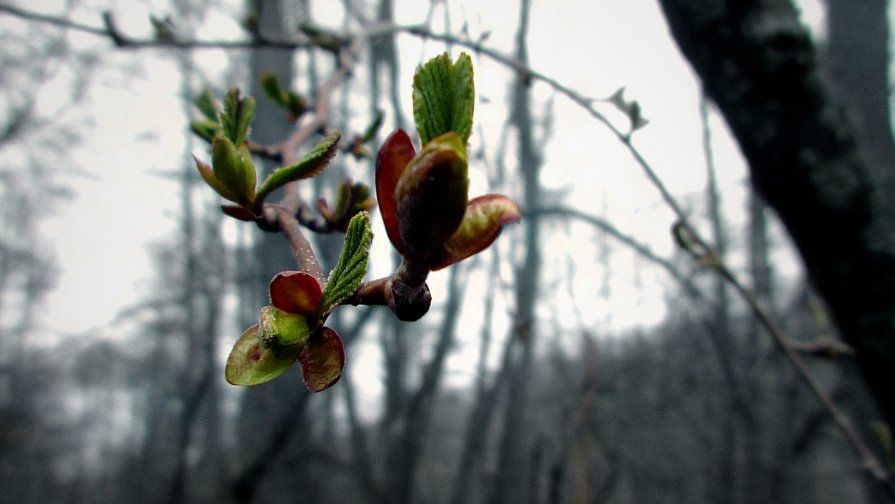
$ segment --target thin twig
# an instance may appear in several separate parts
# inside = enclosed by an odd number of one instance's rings
[[[276,220],[278,224],[278,229],[287,239],[291,250],[300,270],[310,274],[322,284],[325,284],[325,278],[316,256],[313,251],[309,242],[302,232],[293,212],[279,205],[272,205],[266,205],[265,212],[276,211]]]

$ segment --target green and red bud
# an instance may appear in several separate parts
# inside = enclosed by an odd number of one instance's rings
[[[302,377],[309,390],[316,392],[326,389],[338,380],[344,367],[345,357],[343,345],[338,333],[331,329],[323,326],[318,314],[322,298],[321,284],[310,274],[296,270],[278,273],[272,280],[270,286],[270,297],[272,304],[261,309],[259,323],[244,332],[232,349],[227,361],[225,375],[228,382],[235,385],[257,385],[273,379],[282,374],[298,360]]]
[[[289,313],[274,306],[269,305],[262,308],[260,314],[258,334],[263,347],[270,350],[279,358],[296,358],[307,343],[310,335],[307,319],[301,315]]]
[[[441,250],[446,240],[455,232],[462,222],[467,203],[468,187],[468,168],[465,148],[460,139],[452,131],[434,139],[413,157],[402,173],[395,189],[394,196],[400,236],[408,254],[428,264],[430,258]]]
[[[277,357],[272,349],[264,347],[259,336],[259,325],[254,325],[245,331],[234,345],[228,358],[225,369],[225,378],[229,384],[244,386],[258,385],[269,381],[281,375],[294,363],[298,356],[283,358]]]
[[[465,146],[456,133],[448,132],[432,140],[417,154],[407,134],[399,129],[386,140],[378,153],[376,167],[376,190],[381,214],[390,240],[407,262],[421,263],[430,270],[440,269],[466,258],[487,248],[496,238],[505,224],[517,222],[522,218],[520,208],[513,200],[501,195],[485,195],[468,202],[468,164]]]
[[[307,388],[312,392],[319,392],[335,384],[340,378],[345,362],[344,346],[338,334],[333,329],[322,327],[311,336],[309,344],[304,347],[299,357],[302,377]]]
[[[346,232],[350,221],[356,215],[362,212],[369,212],[376,205],[371,196],[370,189],[365,183],[354,183],[350,180],[345,180],[338,186],[335,208],[331,210],[325,199],[321,198],[317,200],[317,208],[324,219],[331,228]]]

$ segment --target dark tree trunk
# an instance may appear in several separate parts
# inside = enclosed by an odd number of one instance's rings
[[[842,106],[837,103],[820,77],[814,46],[790,2],[782,0],[755,2],[726,0],[660,0],[676,41],[702,80],[706,90],[726,118],[750,166],[753,183],[771,207],[777,211],[800,252],[815,287],[826,300],[844,337],[857,350],[860,367],[887,422],[895,422],[895,393],[890,385],[895,382],[895,209],[890,188],[875,172],[872,165],[859,152],[855,133]]]

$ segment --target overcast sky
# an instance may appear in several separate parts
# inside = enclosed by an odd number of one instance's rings
[[[187,160],[186,119],[179,97],[181,85],[171,53],[152,51],[129,52],[106,50],[85,98],[93,121],[86,136],[68,156],[90,175],[69,177],[77,196],[43,225],[43,231],[53,239],[62,274],[48,301],[48,334],[72,334],[103,327],[122,309],[148,293],[153,277],[149,244],[165,239],[177,225],[178,185],[160,175],[180,169]],[[530,66],[588,97],[605,97],[626,86],[626,96],[639,101],[650,124],[635,135],[635,143],[686,208],[700,209],[705,177],[696,81],[674,46],[655,0],[533,1],[529,39]],[[553,130],[545,149],[542,183],[566,205],[607,218],[666,257],[674,253],[668,230],[674,219],[655,190],[610,133],[585,112],[541,83],[533,86],[534,110],[543,110],[552,100]],[[567,262],[575,265],[574,281],[553,292],[540,304],[545,316],[592,324],[609,318],[613,329],[654,324],[665,315],[665,298],[670,282],[663,272],[647,268],[633,275],[638,260],[624,249],[613,255],[611,306],[600,299],[596,279],[602,278],[595,245],[597,234],[585,225],[551,226],[546,237],[551,249],[545,255],[544,285],[560,285],[568,279]],[[506,95],[512,74],[488,58],[475,58],[478,125],[470,149],[496,147],[508,109]],[[449,1],[452,31],[466,24],[472,38],[489,31],[488,45],[511,54],[518,15],[516,2]],[[744,166],[720,119],[712,119],[715,152],[726,218],[741,223],[747,181]],[[410,110],[410,82],[415,64],[443,50],[443,46],[404,36],[399,38],[405,114]],[[123,29],[137,36],[149,36],[148,13],[165,13],[166,2],[118,2],[111,5]],[[234,36],[240,2],[234,2],[203,29],[202,36]],[[396,0],[395,11],[398,23],[420,23],[425,19],[429,2]],[[320,22],[340,26],[342,15],[338,2],[315,1],[314,12]],[[64,74],[41,90],[41,106],[51,111],[54,94],[68,84]],[[484,167],[472,165],[472,196],[487,191]],[[806,21],[817,27],[824,17],[816,2],[802,2]],[[76,20],[97,25],[102,7],[78,9]],[[208,52],[203,66],[223,71],[226,58],[222,53]],[[91,36],[72,36],[72,44],[105,44]],[[52,10],[51,2],[18,2],[30,8]],[[436,11],[433,30],[445,29],[442,11]],[[437,273],[432,281],[436,294],[444,277]],[[19,22],[0,16],[0,29]],[[387,246],[380,226],[376,247]],[[463,317],[477,318],[472,306]]]

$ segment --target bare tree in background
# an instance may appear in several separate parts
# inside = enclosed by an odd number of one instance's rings
[[[703,81],[707,93],[723,113],[748,161],[755,187],[775,209],[798,247],[814,285],[825,299],[845,339],[855,348],[860,367],[888,424],[895,422],[895,401],[890,384],[895,382],[895,324],[895,274],[895,207],[891,203],[892,190],[862,153],[863,140],[849,124],[853,124],[821,78],[813,44],[790,1],[752,2],[662,0],[662,6],[677,43]]]

